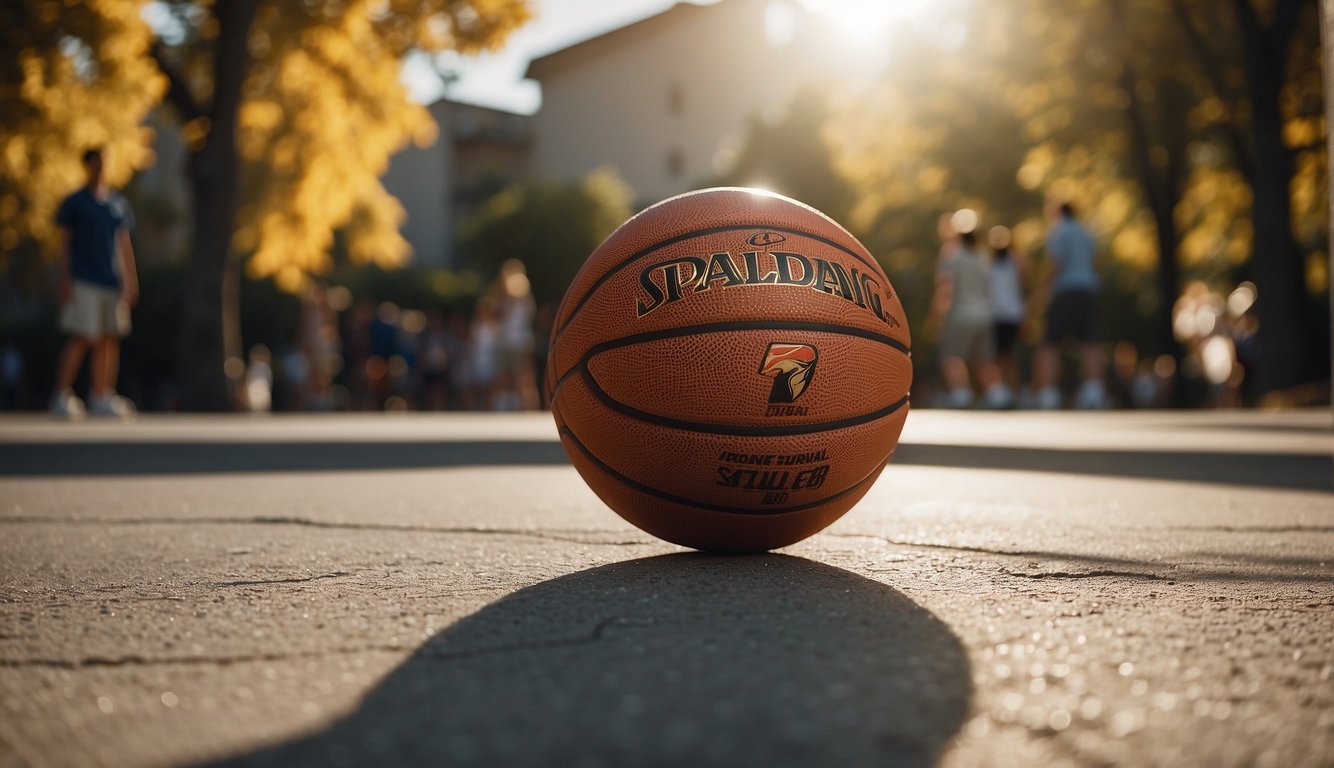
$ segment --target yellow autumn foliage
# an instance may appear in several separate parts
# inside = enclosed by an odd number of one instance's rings
[[[391,266],[401,264],[410,252],[399,232],[404,210],[379,182],[391,155],[411,142],[425,146],[436,139],[437,128],[426,109],[410,100],[399,78],[402,61],[410,52],[455,49],[469,53],[493,47],[530,14],[526,0],[312,0],[300,4],[271,0],[260,3],[248,40],[251,55],[238,119],[236,150],[243,167],[242,203],[232,241],[235,252],[249,256],[248,271],[254,276],[273,276],[286,288],[297,289],[309,275],[329,269],[336,232],[343,232],[346,251],[355,262]],[[22,243],[53,245],[55,206],[81,182],[80,154],[91,145],[108,147],[107,178],[114,185],[124,184],[136,170],[152,165],[152,133],[141,123],[166,94],[167,83],[152,55],[155,32],[141,15],[153,5],[143,0],[91,0],[77,4],[55,0],[23,0],[0,8],[0,27],[15,53],[0,60],[0,120],[0,252],[9,253]],[[175,15],[176,23],[195,25],[170,43],[192,97],[206,106],[211,95],[211,54],[206,44],[220,33],[211,3],[202,3],[190,13]],[[207,116],[198,116],[181,126],[187,148],[199,149],[213,128]]]
[[[152,131],[142,125],[143,119],[164,93],[165,82],[147,54],[152,34],[140,18],[140,0],[97,0],[70,4],[57,0],[30,1],[0,4],[0,27],[7,50],[0,58],[0,271],[18,251],[51,247],[55,240],[54,213],[60,201],[83,182],[81,155],[86,148],[105,147],[106,176],[113,185],[124,184],[136,170],[152,165]]]

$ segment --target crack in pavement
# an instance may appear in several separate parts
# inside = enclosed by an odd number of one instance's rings
[[[1159,581],[1166,581],[1168,577],[1157,574],[1131,571],[1107,570],[1098,570],[1079,572],[1056,571],[1052,572],[1037,572],[1029,573],[1001,570],[1003,574],[1014,577],[1032,579],[1077,579],[1100,578],[1126,578]]]
[[[577,534],[619,534],[621,531],[601,530],[577,531],[544,531],[515,528],[491,528],[472,526],[391,525],[387,524],[323,521],[294,516],[210,517],[175,518],[165,517],[120,518],[92,517],[68,518],[49,516],[28,516],[0,517],[0,524],[127,525],[285,525],[334,530],[375,531],[421,533],[516,536],[575,543],[616,546],[636,546],[655,543],[647,539],[604,541]]]
[[[71,670],[93,668],[117,668],[167,665],[224,666],[246,663],[284,661],[366,653],[400,653],[414,649],[398,645],[369,645],[358,647],[349,647],[286,653],[247,654],[215,657],[195,656],[157,658],[134,655],[115,657],[92,656],[80,659],[29,658],[25,659],[0,659],[0,668],[47,668]],[[458,651],[424,651],[417,649],[418,657],[435,661],[455,661],[505,653],[573,647],[597,643],[605,637],[608,629],[614,626],[639,627],[655,624],[652,620],[636,622],[620,617],[614,617],[600,622],[585,636]]]
[[[1065,552],[1027,550],[1003,550],[977,546],[955,545],[908,540],[868,533],[827,533],[822,535],[838,538],[878,540],[894,546],[943,551],[964,554],[979,554],[1010,558],[1027,558],[1034,561],[1063,562],[1085,564],[1096,571],[1105,571],[1107,576],[1119,575],[1167,581],[1233,580],[1244,581],[1304,581],[1321,584],[1334,582],[1334,576],[1328,575],[1324,559],[1306,558],[1256,560],[1254,556],[1247,560],[1236,554],[1218,553],[1209,561],[1178,561],[1162,558],[1137,559],[1105,555],[1094,555]],[[1281,576],[1246,572],[1267,566],[1277,565],[1292,569],[1304,569],[1296,572],[1290,570]],[[1203,565],[1213,570],[1203,573],[1177,569],[1191,565]],[[1173,572],[1167,575],[1141,570],[1150,567]],[[1201,553],[1177,553],[1177,557],[1201,557]],[[1033,561],[1031,568],[1039,564]]]
[[[877,534],[863,533],[826,533],[827,536],[838,538],[855,538],[880,540],[891,545],[916,548],[978,554],[985,554],[1008,557],[1020,557],[1085,561],[1130,563],[1134,561],[1119,558],[1025,550],[1002,550],[976,546],[945,544],[899,539]]]
[[[25,659],[0,659],[0,668],[35,668],[72,669],[136,667],[164,665],[190,665],[223,666],[245,663],[282,661],[374,652],[391,653],[400,653],[411,649],[395,645],[372,645],[352,648],[337,648],[303,652],[247,654],[220,657],[192,656],[156,658],[134,655],[119,657],[108,657],[94,656],[78,659],[29,658]]]
[[[322,574],[305,577],[298,577],[260,580],[247,580],[224,582],[213,582],[207,585],[213,587],[229,587],[300,583],[326,579],[339,578],[346,576],[355,575],[351,572],[344,572],[340,571],[327,574]]]
[[[460,651],[443,651],[422,653],[422,657],[435,660],[448,661],[474,658],[505,653],[572,647],[596,643],[603,639],[608,629],[614,626],[638,627],[651,626],[655,623],[651,620],[635,622],[622,617],[615,617],[598,622],[587,636],[533,642]]]
[[[1239,533],[1255,533],[1259,534],[1276,533],[1334,533],[1334,526],[1314,525],[1258,526],[1208,525],[1206,526],[1176,526],[1160,529],[1140,529],[1144,530],[1165,530],[1199,532]]]

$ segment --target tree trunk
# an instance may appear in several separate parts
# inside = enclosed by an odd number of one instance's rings
[[[1308,381],[1307,358],[1309,333],[1303,321],[1308,313],[1303,267],[1291,230],[1290,188],[1293,171],[1292,155],[1283,139],[1278,97],[1281,80],[1276,81],[1271,70],[1250,79],[1254,126],[1253,138],[1256,174],[1253,196],[1254,237],[1254,262],[1258,297],[1256,308],[1260,323],[1258,336],[1260,357],[1258,389],[1263,394]],[[1267,62],[1261,69],[1272,70],[1274,62]]]
[[[1334,46],[1334,3],[1329,0],[1321,0],[1321,37],[1323,61],[1326,126],[1334,126]],[[1334,343],[1334,249],[1330,249],[1329,290],[1329,304],[1332,310],[1328,319],[1330,323],[1331,342]],[[1328,220],[1330,228],[1330,243],[1334,245],[1334,176],[1327,173]],[[1334,157],[1334,132],[1326,129],[1327,157]],[[1334,382],[1334,367],[1326,371]],[[1331,364],[1334,366],[1334,348],[1330,348]]]
[[[1148,116],[1149,110],[1141,102],[1138,89],[1139,80],[1134,65],[1140,53],[1131,45],[1129,17],[1123,0],[1111,4],[1113,26],[1125,36],[1123,40],[1120,84],[1128,99],[1125,115],[1139,185],[1155,221],[1158,261],[1156,275],[1159,303],[1154,319],[1154,355],[1171,355],[1175,363],[1171,405],[1182,408],[1187,404],[1182,367],[1182,350],[1175,337],[1172,309],[1180,292],[1180,272],[1178,260],[1180,237],[1174,214],[1181,197],[1187,148],[1186,121],[1186,101],[1177,84],[1164,82],[1159,84],[1160,111],[1166,110],[1166,118],[1151,124]],[[1166,162],[1158,168],[1153,161],[1154,126],[1166,152]]]
[[[184,410],[223,411],[232,409],[230,386],[223,366],[228,357],[240,355],[239,298],[239,266],[231,248],[239,201],[241,166],[236,143],[238,118],[242,97],[242,89],[249,67],[248,39],[257,4],[255,0],[231,0],[214,5],[218,26],[214,71],[214,97],[207,114],[208,131],[202,145],[192,155],[189,167],[192,192],[193,233],[191,255],[183,293],[184,304],[181,333],[180,376]]]
[[[1258,340],[1259,354],[1257,390],[1263,395],[1312,380],[1322,374],[1313,370],[1312,362],[1323,359],[1323,350],[1316,350],[1310,325],[1315,315],[1305,288],[1304,266],[1291,229],[1291,183],[1293,175],[1293,157],[1283,138],[1283,120],[1280,100],[1291,33],[1285,31],[1281,19],[1287,8],[1280,7],[1272,27],[1262,25],[1247,0],[1234,2],[1244,46],[1248,89],[1252,113],[1252,141],[1255,173],[1253,183],[1253,266],[1258,298],[1255,306],[1259,322]]]
[[[190,178],[193,195],[192,215],[194,223],[190,261],[185,275],[180,356],[180,375],[183,409],[198,411],[224,411],[232,409],[232,399],[224,367],[227,358],[239,353],[239,321],[237,309],[238,272],[236,262],[231,253],[231,238],[236,212],[237,169],[228,169],[225,153],[206,147],[190,159]]]

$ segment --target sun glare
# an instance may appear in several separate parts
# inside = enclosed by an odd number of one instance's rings
[[[802,4],[811,11],[829,20],[835,29],[851,41],[862,43],[869,43],[879,38],[893,21],[909,18],[925,10],[932,4],[932,0],[801,0]]]

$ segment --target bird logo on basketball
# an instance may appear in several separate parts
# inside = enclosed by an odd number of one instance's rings
[[[814,374],[818,356],[817,350],[811,345],[798,343],[770,342],[759,370],[761,375],[773,375],[775,379],[769,398],[769,403],[792,403],[806,391]]]

